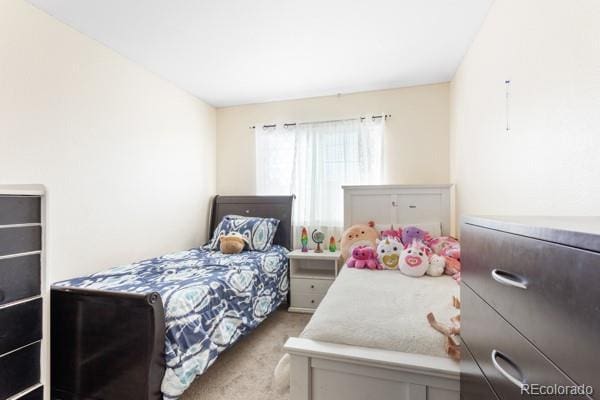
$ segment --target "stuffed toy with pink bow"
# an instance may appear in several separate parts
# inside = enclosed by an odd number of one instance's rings
[[[361,269],[374,269],[372,270],[383,269],[379,262],[375,251],[373,248],[366,246],[356,246],[352,251],[351,256],[346,263],[347,267]]]

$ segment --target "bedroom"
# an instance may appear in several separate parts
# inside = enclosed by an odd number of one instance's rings
[[[599,130],[600,126],[600,4],[595,0],[524,0],[304,2],[179,2],[0,0],[0,399],[328,399],[509,399],[529,396],[525,390],[580,387],[584,395],[550,394],[547,398],[595,398],[585,390],[600,390],[598,344],[600,328],[597,288],[600,245]],[[399,243],[412,226],[428,232],[426,253],[437,237],[458,237],[462,256],[444,258],[444,275],[410,278],[400,271],[347,268],[339,250],[352,248],[348,235],[387,231]],[[435,329],[457,329],[453,296],[461,299],[461,334],[448,339]],[[220,233],[259,232],[228,238],[240,255],[222,255]],[[407,260],[412,240],[389,252],[387,260]],[[355,241],[377,249],[378,243],[362,237]],[[383,258],[370,254],[376,265],[384,266]],[[430,310],[441,326],[426,319]],[[462,358],[453,361],[445,347]],[[324,253],[314,253],[317,240]],[[343,232],[359,223],[357,232]]]

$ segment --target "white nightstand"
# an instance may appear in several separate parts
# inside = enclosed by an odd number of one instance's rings
[[[291,303],[288,311],[295,312],[313,313],[319,304],[336,277],[341,266],[340,252],[323,251],[322,253],[315,253],[312,249],[308,252],[303,252],[300,250],[294,250],[288,254],[290,261],[290,293]]]

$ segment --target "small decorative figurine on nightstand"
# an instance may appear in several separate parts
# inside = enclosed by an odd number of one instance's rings
[[[308,233],[306,228],[304,227],[302,227],[301,234],[301,244],[302,246],[301,251],[304,252],[308,252]]]
[[[321,242],[322,244],[325,238],[325,234],[319,230],[315,229],[312,233],[312,239],[317,245],[316,249],[313,251],[316,253],[322,253],[323,251],[320,246]]]
[[[331,236],[329,242],[329,251],[331,252],[335,252],[337,249],[336,245],[336,241],[334,237],[335,236]]]

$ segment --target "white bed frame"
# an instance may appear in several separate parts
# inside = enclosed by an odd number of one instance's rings
[[[322,342],[299,338],[290,338],[283,347],[290,355],[290,400],[459,400],[459,364],[447,358],[405,353],[394,351]]]
[[[290,400],[458,400],[460,396],[460,371],[458,363],[447,358],[405,353],[395,351],[322,342],[299,338],[290,338],[283,347],[290,356]],[[442,234],[448,234],[450,229],[452,185],[388,185],[384,186],[358,186],[344,187],[344,225],[347,227],[355,223],[366,223],[363,219],[367,218],[379,223],[389,222],[398,225],[414,224],[440,221]]]

